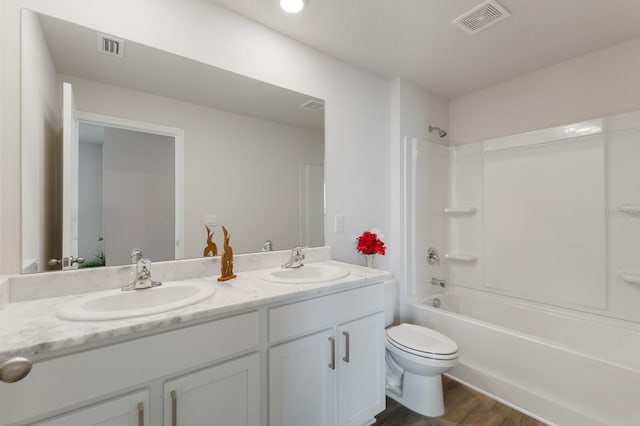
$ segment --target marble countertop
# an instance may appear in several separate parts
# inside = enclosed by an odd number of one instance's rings
[[[326,263],[348,269],[351,273],[343,279],[322,283],[298,285],[270,283],[260,277],[264,270],[237,272],[237,277],[227,283],[219,283],[216,276],[192,279],[218,287],[213,296],[199,303],[183,308],[143,317],[104,321],[69,321],[58,318],[56,313],[65,303],[83,296],[79,294],[0,304],[0,362],[13,356],[26,356],[35,361],[82,349],[91,344],[109,343],[112,339],[125,339],[141,333],[160,332],[177,324],[191,322],[247,310],[261,306],[286,302],[305,297],[317,296],[359,287],[392,276],[387,272],[334,261],[327,261]]]

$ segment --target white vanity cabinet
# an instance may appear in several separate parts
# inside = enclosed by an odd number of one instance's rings
[[[337,367],[338,395],[337,416],[339,425],[362,425],[385,408],[385,368],[384,353],[385,349],[384,336],[384,313],[377,313],[339,326],[337,335],[339,339]],[[347,349],[347,338],[350,344]]]
[[[269,424],[276,425],[299,425],[303,424],[308,426],[325,425],[333,425],[336,400],[335,371],[331,366],[333,354],[332,350],[335,346],[334,329],[329,329],[290,341],[269,349]]]
[[[161,425],[164,411],[162,398],[163,384],[175,384],[179,396],[184,391],[186,412],[203,413],[223,401],[211,401],[209,398],[231,392],[234,398],[245,401],[245,410],[254,410],[260,403],[258,380],[259,313],[255,311],[187,327],[34,363],[32,372],[20,382],[8,384],[0,382],[0,425],[73,425],[79,421],[83,426],[96,425],[138,425],[138,403],[130,399],[141,390],[151,396],[144,408],[144,426]],[[247,422],[234,424],[258,425],[257,417],[247,412]],[[111,410],[114,419],[102,420],[102,412]],[[182,423],[183,424],[225,424],[208,422]],[[247,380],[243,387],[236,384],[241,380]],[[134,420],[126,423],[127,416]],[[127,397],[131,402],[127,409]],[[204,381],[197,382],[200,375]]]
[[[384,378],[384,292],[382,283],[274,308],[269,311],[269,339],[271,346],[269,350],[269,424],[286,426],[302,425],[358,425],[369,424],[375,415],[384,409],[385,403]]]
[[[114,328],[110,344],[91,342],[91,337],[82,334],[85,343],[80,350],[59,353],[42,360],[35,360],[32,371],[23,379],[15,383],[0,383],[0,426],[241,426],[360,425],[371,424],[374,418],[385,406],[384,373],[384,286],[380,280],[345,290],[337,286],[328,291],[322,288],[246,307],[252,311],[228,311],[208,320],[182,327],[174,323],[135,338],[128,334],[116,338],[119,328]],[[70,340],[77,331],[70,327]],[[134,327],[124,324],[127,331]]]
[[[255,353],[237,359],[194,372],[166,382],[164,386],[164,426],[198,426],[259,425],[260,408],[259,389],[259,355]]]

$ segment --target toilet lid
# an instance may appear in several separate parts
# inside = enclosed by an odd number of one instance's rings
[[[457,345],[453,340],[434,330],[421,326],[410,324],[402,324],[387,329],[387,335],[395,344],[405,348],[409,351],[413,351],[422,352],[428,354],[449,355],[457,353],[458,349]]]

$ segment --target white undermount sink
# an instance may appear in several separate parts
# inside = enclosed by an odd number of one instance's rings
[[[57,313],[59,318],[78,321],[97,321],[121,319],[155,314],[185,307],[202,301],[212,296],[216,290],[214,283],[192,281],[167,282],[161,286],[142,290],[122,291],[118,289],[92,293],[66,303]]]
[[[281,268],[269,270],[262,274],[263,279],[270,282],[286,284],[309,284],[327,282],[344,278],[350,274],[349,270],[337,266],[322,264],[308,264],[298,268]]]

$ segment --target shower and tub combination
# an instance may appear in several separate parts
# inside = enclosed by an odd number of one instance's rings
[[[640,155],[640,112],[635,112],[460,146],[443,145],[440,140],[405,140],[405,194],[407,237],[404,248],[409,260],[406,269],[407,284],[403,320],[434,329],[455,341],[459,349],[459,362],[448,375],[551,425],[623,425],[640,424],[637,394],[640,384],[640,211],[640,169],[636,165]],[[429,248],[438,248],[438,262],[427,262]]]

